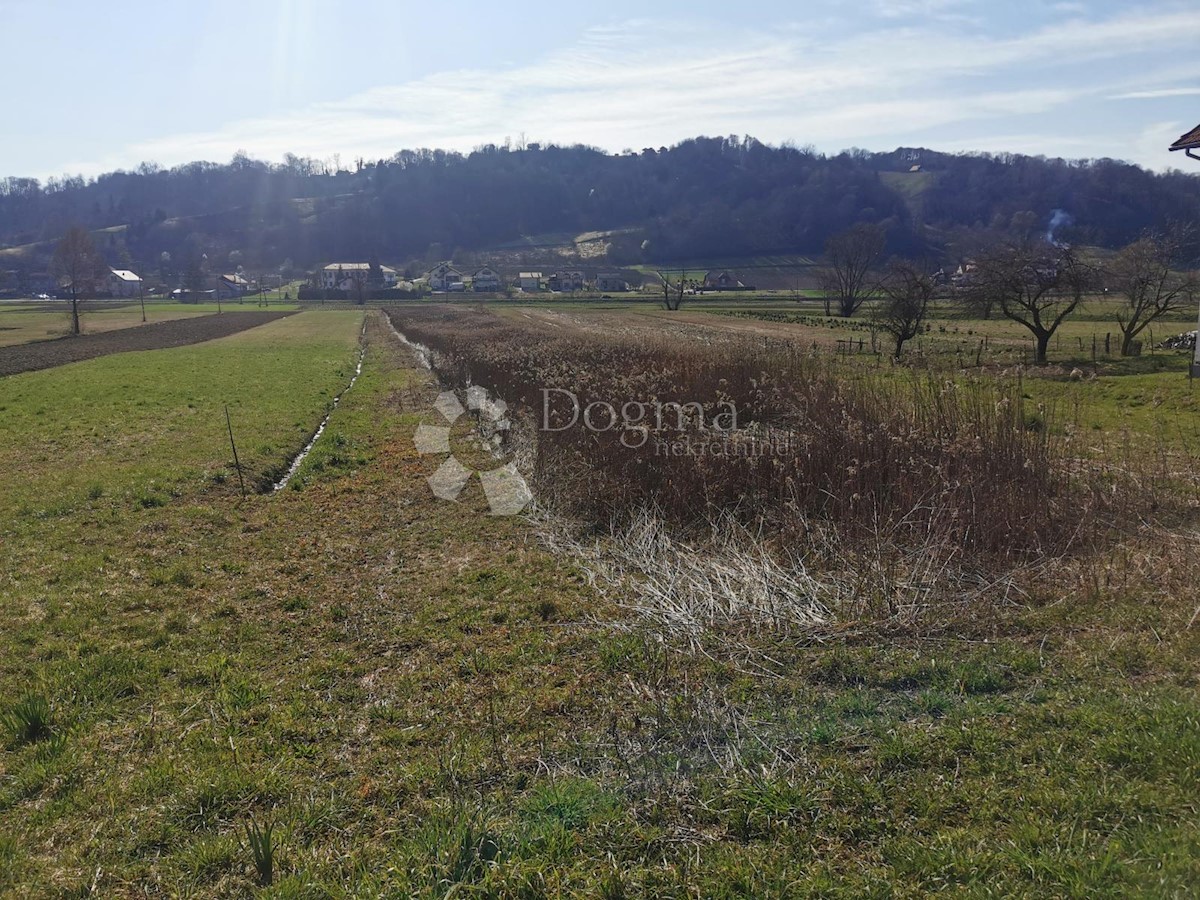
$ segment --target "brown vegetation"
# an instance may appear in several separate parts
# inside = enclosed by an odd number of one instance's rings
[[[1133,502],[1126,493],[1104,488],[1105,474],[1079,477],[1065,447],[1039,415],[1026,415],[1019,387],[944,379],[932,374],[900,378],[838,368],[835,360],[789,347],[734,340],[709,345],[626,335],[606,337],[512,325],[487,313],[405,309],[391,314],[402,332],[431,349],[433,368],[448,385],[485,385],[522,411],[536,444],[535,487],[542,500],[594,523],[620,525],[649,507],[679,528],[710,522],[727,512],[788,542],[808,537],[814,523],[834,528],[842,542],[886,535],[889,543],[927,546],[932,535],[952,552],[963,549],[1007,556],[1060,551],[1100,534],[1115,503]]]

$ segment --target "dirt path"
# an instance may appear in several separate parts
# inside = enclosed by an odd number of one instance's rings
[[[291,315],[292,311],[270,312],[255,311],[219,314],[154,323],[131,328],[5,347],[0,347],[0,377],[24,372],[50,368],[122,352],[162,349],[189,345],[228,336]]]

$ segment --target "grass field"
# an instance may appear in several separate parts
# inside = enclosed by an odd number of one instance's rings
[[[71,322],[67,303],[62,301],[44,302],[39,303],[0,305],[0,347],[63,337],[70,333]],[[133,327],[142,324],[142,309],[136,301],[131,305],[107,302],[103,304],[87,304],[81,319],[83,333],[93,333]],[[211,314],[218,311],[217,304],[183,304],[172,302],[146,302],[146,321],[150,323]],[[222,310],[233,312],[259,308],[251,300],[241,303],[222,303]],[[289,309],[297,308],[295,304],[272,303],[270,308]]]
[[[1195,523],[1124,537],[1102,555],[1058,559],[1000,602],[952,609],[929,631],[847,619],[820,635],[732,625],[683,635],[639,614],[618,592],[599,589],[580,560],[547,544],[542,520],[490,516],[477,480],[455,504],[434,499],[424,479],[439,462],[416,453],[416,427],[437,422],[438,386],[375,312],[313,310],[226,339],[174,350],[120,355],[0,380],[0,461],[8,477],[1,497],[0,714],[31,694],[48,699],[47,734],[10,732],[0,750],[0,892],[18,896],[532,897],[1055,896],[1187,896],[1200,880],[1200,728]],[[1155,409],[1159,420],[1195,429],[1186,382],[1175,369],[1077,382],[1049,379],[1035,387],[1067,405],[1090,384],[1092,410]],[[333,413],[327,430],[288,490],[256,493],[304,443],[352,374],[365,314],[364,372]],[[597,331],[663,327],[657,314],[609,323],[598,310],[546,321],[504,310],[535,334],[570,328],[580,342]],[[225,426],[226,403],[252,493],[241,499]],[[246,831],[271,827],[270,879]],[[493,466],[483,451],[461,450],[467,464]]]

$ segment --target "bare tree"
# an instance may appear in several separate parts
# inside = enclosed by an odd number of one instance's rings
[[[52,271],[59,285],[69,290],[71,303],[71,334],[76,335],[81,333],[79,298],[95,294],[107,268],[102,257],[98,253],[88,231],[78,226],[71,226],[56,247],[52,262]]]
[[[1137,336],[1154,321],[1190,306],[1200,288],[1194,272],[1182,273],[1177,272],[1182,263],[1182,250],[1189,242],[1190,228],[1173,227],[1162,233],[1148,232],[1121,250],[1104,271],[1106,284],[1111,285],[1122,299],[1115,318],[1122,335],[1121,356],[1132,356]]]
[[[933,277],[911,263],[897,261],[892,263],[887,274],[879,284],[882,300],[873,312],[872,321],[878,328],[891,336],[894,342],[894,356],[898,359],[901,355],[904,343],[917,336],[920,332],[930,305],[935,296],[936,286]]]
[[[967,295],[968,302],[979,309],[987,302],[996,304],[1004,316],[1030,330],[1035,340],[1035,363],[1045,364],[1050,339],[1058,328],[1077,308],[1089,279],[1087,269],[1070,248],[1041,242],[1024,241],[997,247],[979,259]]]
[[[826,266],[819,275],[819,282],[825,296],[826,315],[830,314],[831,301],[836,301],[839,314],[844,317],[853,316],[874,291],[874,284],[871,279],[871,271],[884,251],[887,234],[882,226],[863,223],[834,235],[827,242],[825,248]]]
[[[681,270],[677,285],[673,289],[669,277],[660,270],[659,275],[662,283],[664,308],[671,311],[678,310],[682,305],[685,289],[684,274]]]

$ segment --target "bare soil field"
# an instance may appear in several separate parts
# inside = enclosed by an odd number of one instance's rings
[[[199,343],[224,337],[265,324],[293,313],[287,311],[273,312],[241,312],[167,321],[118,330],[0,348],[0,377],[30,371],[45,369],[122,352],[163,349]]]

